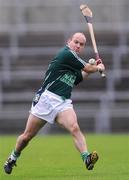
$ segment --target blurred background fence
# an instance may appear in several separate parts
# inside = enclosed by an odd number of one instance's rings
[[[87,59],[94,56],[86,23],[79,9],[79,5],[82,3],[87,3],[93,11],[94,15],[94,25],[97,42],[101,56],[105,63],[107,78],[102,80],[98,74],[91,75],[88,80],[82,83],[74,89],[72,96],[73,102],[78,115],[79,123],[83,131],[100,133],[109,132],[129,132],[129,0],[113,0],[109,1],[105,0],[86,0],[88,1],[75,0],[0,0],[0,133],[20,133],[24,128],[25,124],[34,94],[40,85],[48,64],[60,47],[64,45],[69,35],[74,32],[79,31],[83,31],[87,37],[87,45],[86,50],[83,56]],[[53,126],[47,126],[44,132],[54,133],[57,132],[65,132],[54,124]]]

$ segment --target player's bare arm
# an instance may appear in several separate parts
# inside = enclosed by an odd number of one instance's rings
[[[100,63],[99,65],[93,64],[93,65],[89,63],[87,63],[85,67],[84,66],[83,71],[85,71],[87,73],[93,73],[101,70],[102,72],[103,70],[104,72],[105,68],[104,64]]]

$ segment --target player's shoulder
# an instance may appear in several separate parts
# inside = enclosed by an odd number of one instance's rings
[[[66,57],[71,58],[73,55],[69,47],[68,46],[64,46],[64,47],[60,49],[57,55],[57,56],[62,57]]]
[[[70,49],[67,45],[65,46],[59,50],[61,51],[59,52],[70,53]]]
[[[72,58],[77,58],[78,60],[78,54],[77,56],[76,52],[71,49],[66,45],[64,48],[64,53],[65,51],[66,55]]]

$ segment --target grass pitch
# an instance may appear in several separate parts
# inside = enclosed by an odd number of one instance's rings
[[[99,153],[100,158],[95,167],[93,171],[87,171],[81,160],[80,155],[75,149],[71,138],[69,135],[51,136],[38,136],[33,139],[30,143],[28,147],[23,151],[21,156],[17,162],[17,167],[14,167],[13,173],[10,175],[6,175],[3,170],[3,165],[10,152],[11,152],[15,144],[16,136],[0,136],[0,179],[3,180],[125,180],[129,179],[129,135],[93,135],[87,134],[87,140],[88,146],[90,151],[95,150]]]

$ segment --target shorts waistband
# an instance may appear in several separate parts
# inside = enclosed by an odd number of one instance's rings
[[[62,100],[64,99],[60,96],[46,89],[44,92],[45,93],[50,94],[50,95],[60,99]]]

